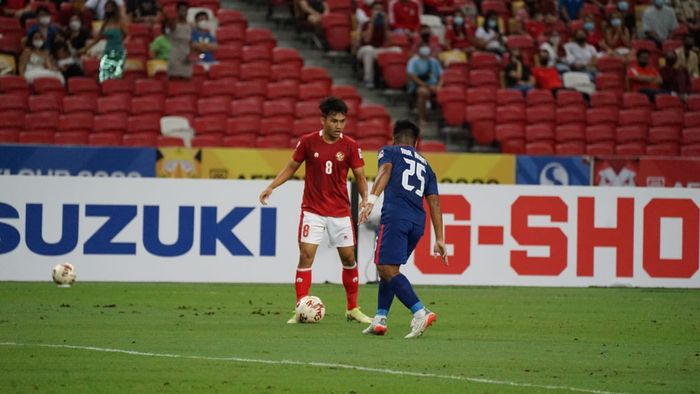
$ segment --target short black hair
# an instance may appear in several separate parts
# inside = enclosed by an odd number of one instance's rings
[[[339,113],[347,116],[348,108],[346,104],[343,100],[333,96],[329,96],[320,103],[319,108],[323,116],[326,117],[334,113]]]
[[[197,20],[200,16],[204,16],[208,18],[207,19],[209,18],[209,14],[208,13],[204,11],[199,11],[195,16],[195,20]]]
[[[45,6],[42,5],[37,7],[35,12],[37,15],[43,12],[47,14],[51,14],[50,10]]]
[[[647,49],[643,49],[645,48],[638,50],[636,55],[638,59],[638,57],[644,54],[650,55],[650,51]]]
[[[176,5],[176,9],[183,7],[188,8],[189,8],[189,4],[188,1],[179,0]]]
[[[394,126],[393,135],[395,139],[398,137],[407,137],[412,138],[414,142],[418,140],[420,134],[420,130],[416,124],[408,120],[397,120]]]

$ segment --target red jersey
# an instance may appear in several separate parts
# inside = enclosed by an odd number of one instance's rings
[[[637,92],[643,88],[658,89],[658,85],[654,83],[637,81],[630,79],[635,76],[655,77],[660,79],[660,74],[657,69],[650,65],[646,67],[642,67],[638,65],[634,65],[629,67],[627,74],[629,81],[630,87],[630,91]]]
[[[302,205],[302,210],[329,217],[341,217],[350,216],[350,203],[347,186],[347,176],[348,170],[364,166],[364,162],[357,142],[351,138],[341,134],[340,138],[334,143],[328,143],[322,138],[323,130],[302,136],[293,153],[292,159],[298,163],[306,162],[305,184]]]

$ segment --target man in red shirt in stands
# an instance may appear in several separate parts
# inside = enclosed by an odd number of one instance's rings
[[[652,101],[658,91],[659,87],[662,82],[661,76],[657,68],[649,62],[650,51],[646,49],[642,49],[637,52],[637,64],[629,67],[627,73],[627,77],[630,91],[643,93],[649,96]]]
[[[419,29],[420,25],[421,5],[414,0],[395,0],[390,6],[390,22],[391,20],[393,30],[409,33],[416,33]]]
[[[563,86],[561,76],[556,68],[554,59],[550,59],[550,53],[545,49],[540,49],[539,56],[539,61],[540,65],[536,67],[533,67],[531,72],[535,79],[537,88],[542,89],[553,90],[561,89]]]
[[[355,320],[361,323],[369,324],[373,320],[362,313],[357,304],[359,281],[358,268],[354,253],[355,237],[350,212],[350,203],[347,187],[347,178],[348,170],[352,170],[364,205],[367,198],[368,186],[364,174],[364,163],[359,146],[355,140],[343,134],[348,108],[344,101],[334,97],[328,97],[320,103],[322,129],[303,136],[296,146],[292,158],[287,165],[261,194],[259,200],[265,206],[273,190],[291,178],[304,161],[306,165],[305,181],[301,215],[298,231],[298,238],[300,255],[295,280],[296,302],[308,295],[311,285],[311,271],[317,249],[324,235],[328,235],[330,243],[336,247],[343,267],[342,280],[346,292],[347,304],[346,316],[348,320]],[[296,314],[286,322],[291,324],[300,322]]]

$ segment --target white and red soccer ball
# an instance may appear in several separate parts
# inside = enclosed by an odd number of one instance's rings
[[[76,275],[74,267],[72,264],[66,262],[58,264],[53,268],[52,275],[53,281],[57,284],[61,286],[69,286],[74,283],[76,279]]]
[[[321,299],[315,296],[305,296],[297,302],[295,310],[299,322],[304,323],[316,323],[321,321],[325,314],[325,306],[321,300]]]

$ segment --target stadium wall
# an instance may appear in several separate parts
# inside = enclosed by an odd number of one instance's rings
[[[0,280],[48,280],[52,266],[64,260],[76,264],[79,280],[104,281],[229,282],[291,283],[298,255],[296,241],[303,182],[292,180],[275,191],[268,207],[261,207],[256,198],[269,181],[235,180],[231,181],[141,178],[0,176]],[[430,237],[424,237],[405,270],[415,284],[549,286],[601,286],[680,287],[699,288],[700,190],[668,188],[611,188],[440,184],[442,204],[446,221],[446,238],[451,257],[449,266],[443,266],[430,255]],[[376,209],[369,224],[359,228],[359,259],[362,282],[376,279],[373,266],[374,232],[380,207]],[[339,262],[334,249],[322,244],[314,268],[314,282],[340,282]]]

